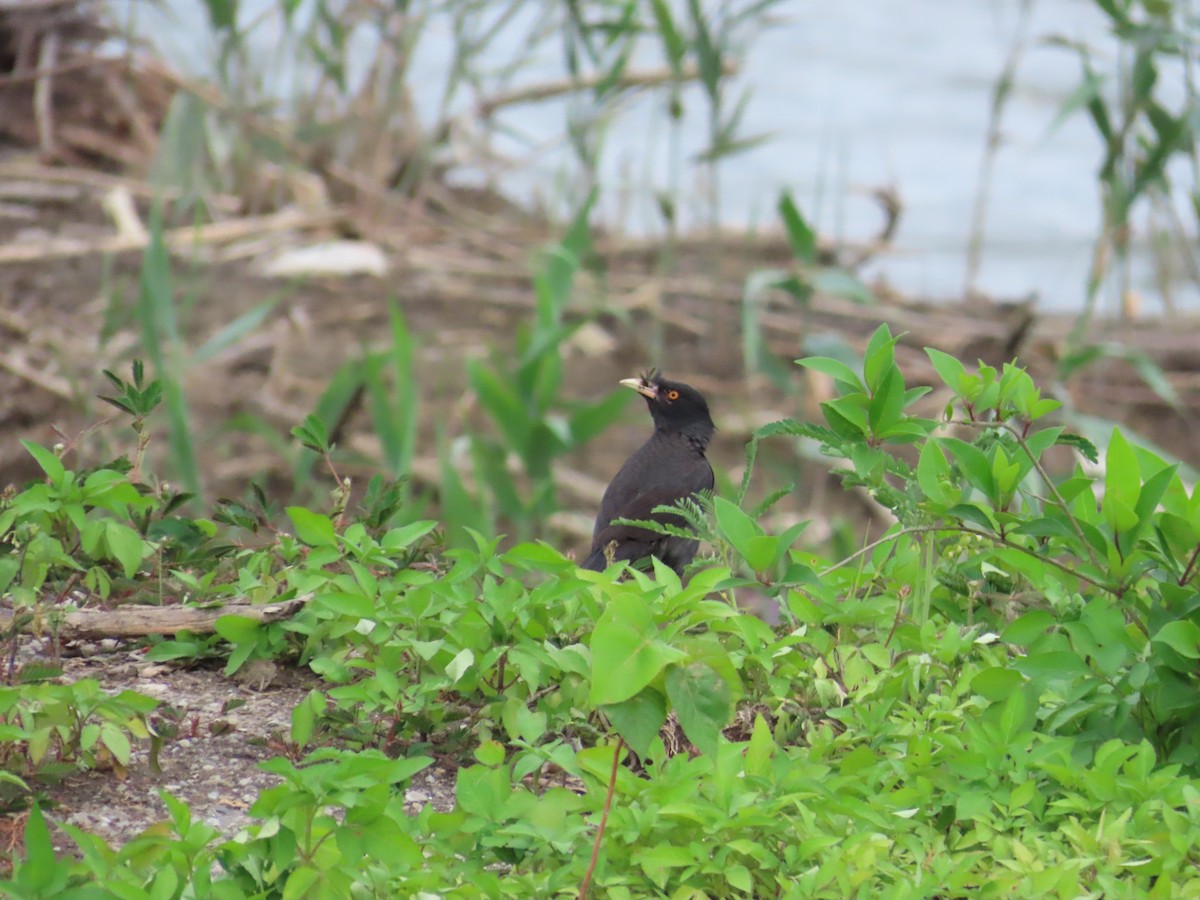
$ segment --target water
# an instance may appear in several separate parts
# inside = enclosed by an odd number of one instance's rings
[[[905,209],[894,247],[867,268],[909,293],[933,299],[961,297],[965,286],[967,245],[993,86],[1009,51],[1018,18],[1017,0],[880,0],[826,4],[790,0],[775,9],[782,21],[755,38],[737,84],[754,92],[745,117],[745,133],[771,133],[773,139],[722,167],[720,216],[727,227],[774,227],[778,192],[787,188],[825,236],[865,240],[878,229],[881,213],[867,194],[874,186],[891,185],[900,193]],[[1099,220],[1096,174],[1102,154],[1099,137],[1081,113],[1053,127],[1059,110],[1080,80],[1076,55],[1038,40],[1052,34],[1089,43],[1111,59],[1116,55],[1104,21],[1089,0],[1035,0],[1028,47],[1003,119],[1004,143],[995,163],[978,290],[1007,299],[1035,294],[1047,309],[1079,309]],[[599,214],[610,224],[637,232],[660,231],[653,193],[667,186],[674,166],[661,100],[649,96],[629,103],[607,136],[600,166],[604,194]],[[518,195],[560,195],[572,170],[562,131],[565,103],[545,102],[510,108],[498,119],[522,139],[500,138],[495,146],[520,164],[500,177],[500,184]],[[199,3],[173,5],[166,25],[142,8],[141,26],[195,70],[213,55],[201,42],[203,15]],[[416,84],[442,85],[451,38],[434,30],[422,38],[415,66]],[[688,91],[682,143],[687,156],[703,149],[706,121],[699,91]],[[697,224],[708,214],[698,168],[689,165],[682,174],[684,223]],[[1147,253],[1135,256],[1132,279],[1150,314],[1161,308]],[[548,47],[525,64],[517,84],[560,76],[559,54]],[[438,97],[433,90],[414,99],[430,119]],[[498,49],[497,63],[524,52],[519,44]],[[1197,293],[1182,291],[1176,299],[1195,307]],[[371,47],[360,44],[353,57],[369,60]],[[257,35],[267,48],[273,39],[265,28]],[[518,21],[513,42],[524,33]],[[296,76],[284,71],[281,84]]]

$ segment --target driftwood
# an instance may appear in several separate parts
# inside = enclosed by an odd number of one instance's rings
[[[66,613],[57,627],[56,634],[62,640],[97,640],[107,638],[127,639],[157,635],[173,635],[183,631],[205,634],[214,633],[217,619],[229,615],[243,616],[264,623],[286,620],[296,614],[310,598],[303,597],[270,605],[227,604],[222,606],[201,608],[178,606],[125,606],[110,610],[87,609]],[[17,628],[22,633],[44,632],[49,629],[44,618],[23,621]],[[0,610],[0,629],[10,629],[14,621],[14,610]]]

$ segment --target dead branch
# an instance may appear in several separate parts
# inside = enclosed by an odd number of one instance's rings
[[[239,615],[264,623],[279,621],[291,618],[311,599],[311,594],[280,603],[265,605],[235,604],[206,608],[178,606],[125,606],[110,610],[87,609],[66,613],[55,630],[59,639],[66,640],[117,638],[125,639],[161,635],[172,635],[185,631],[201,634],[214,633],[216,621],[223,616]],[[44,616],[19,624],[18,629],[21,633],[43,633],[50,630]],[[11,610],[0,610],[0,629],[11,629],[15,613]]]

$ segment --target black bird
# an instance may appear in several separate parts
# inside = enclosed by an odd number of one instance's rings
[[[627,460],[606,489],[595,524],[591,552],[581,566],[598,571],[607,567],[606,548],[612,546],[612,560],[634,562],[654,555],[680,574],[698,550],[698,540],[660,534],[649,529],[611,523],[616,519],[652,520],[680,527],[688,527],[682,516],[653,512],[656,506],[667,505],[714,487],[714,475],[704,453],[715,429],[705,398],[689,385],[665,380],[653,369],[638,378],[623,379],[620,383],[644,396],[656,429],[648,441]]]

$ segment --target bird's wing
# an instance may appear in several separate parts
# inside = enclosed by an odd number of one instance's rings
[[[630,459],[610,484],[604,495],[596,522],[596,535],[615,518],[647,518],[655,505],[672,504],[678,499],[715,487],[712,467],[704,456],[693,456],[680,466],[668,455],[671,462],[666,474],[667,486],[662,483],[663,476],[654,477],[657,462],[663,458],[656,453],[648,454],[643,450]],[[643,497],[653,498],[640,514],[632,515],[626,511],[643,502]]]
[[[674,490],[663,489],[644,492],[638,495],[615,512],[612,519],[621,518],[641,520],[668,521],[674,524],[685,524],[677,515],[654,512],[655,507],[663,505],[674,505],[681,497],[689,496],[691,492],[684,493]]]
[[[605,548],[612,544],[614,560],[637,560],[653,554],[659,556],[670,565],[680,568],[691,559],[698,544],[695,540],[663,535],[653,529],[610,522],[596,532],[590,554],[583,564],[584,568],[602,570],[607,563]],[[615,513],[613,518],[654,521],[682,528],[688,528],[686,520],[678,514],[654,511],[657,506],[672,505],[683,496],[677,490],[652,490],[640,494]]]
[[[615,540],[619,543],[630,542],[638,544],[650,544],[662,539],[662,534],[647,528],[626,525],[614,524],[611,519],[649,520],[684,528],[688,524],[680,515],[653,511],[659,506],[670,505],[694,492],[681,493],[676,490],[663,490],[645,491],[614,512],[610,520],[594,533],[592,549],[593,553]]]

